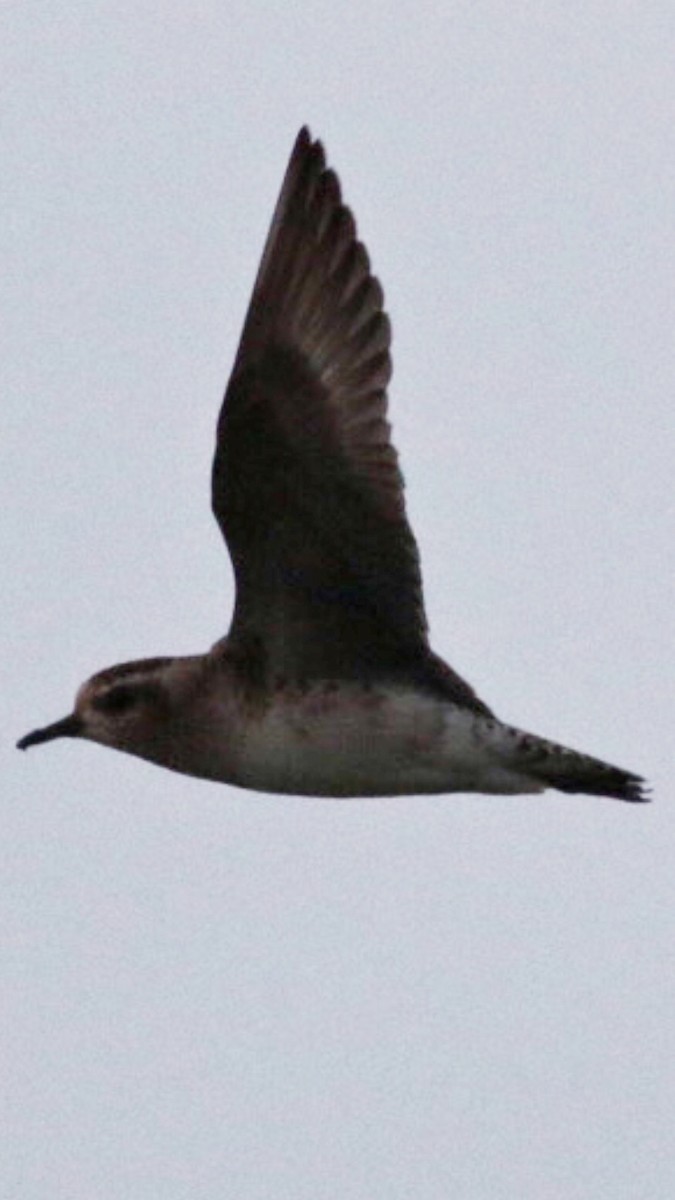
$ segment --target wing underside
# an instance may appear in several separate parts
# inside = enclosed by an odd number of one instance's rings
[[[440,670],[428,647],[418,552],[405,512],[402,479],[390,437],[386,391],[391,372],[389,320],[383,310],[383,297],[333,171],[326,167],[322,146],[302,130],[295,144],[272,221],[219,422],[213,473],[213,507],[234,564],[237,594],[229,645],[264,658],[269,673],[292,678],[360,678],[370,670],[392,678],[424,676],[459,702],[487,711],[469,687],[447,668]]]

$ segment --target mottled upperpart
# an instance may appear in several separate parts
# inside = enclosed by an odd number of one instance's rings
[[[304,128],[296,140],[272,221],[219,420],[212,480],[213,510],[229,549],[235,573],[236,601],[229,634],[204,655],[145,659],[100,671],[80,688],[72,714],[21,739],[21,749],[60,737],[83,738],[145,758],[179,772],[271,792],[340,797],[464,791],[496,793],[540,792],[546,788],[645,801],[641,777],[503,724],[460,676],[429,649],[417,546],[406,516],[402,480],[388,422],[386,389],[391,375],[390,324],[383,310],[383,294],[321,146]]]

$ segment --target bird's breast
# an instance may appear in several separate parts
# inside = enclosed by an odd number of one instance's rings
[[[462,761],[471,750],[473,715],[434,698],[410,690],[330,684],[301,690],[283,689],[268,704],[240,719],[236,733],[236,760],[232,782],[256,790],[331,797],[380,796],[452,790],[451,758]],[[449,745],[455,749],[448,759]]]

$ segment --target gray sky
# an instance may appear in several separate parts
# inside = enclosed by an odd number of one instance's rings
[[[675,915],[673,800],[673,515],[675,10],[670,0],[488,3],[109,3],[75,1],[67,6],[7,5],[0,52],[3,86],[2,453],[3,809],[4,1145],[0,1195],[16,1200],[380,1200],[670,1200],[675,1192]],[[384,285],[395,332],[392,413],[422,559],[434,644],[504,718],[648,775],[657,801],[647,809],[584,797],[406,799],[345,803],[259,796],[172,775],[130,758],[66,741],[20,756],[15,737],[68,711],[77,685],[96,669],[130,657],[204,649],[225,632],[232,600],[231,572],[207,503],[214,424],[275,197],[296,130],[306,120],[324,140]]]

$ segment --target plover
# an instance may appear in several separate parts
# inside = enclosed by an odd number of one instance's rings
[[[388,423],[386,390],[391,373],[389,321],[383,309],[383,294],[322,146],[304,127],[297,137],[275,209],[218,424],[212,479],[212,505],[233,563],[237,595],[229,634],[204,655],[148,659],[117,665],[96,674],[79,689],[72,714],[19,740],[21,750],[62,736],[88,739],[187,774],[267,792],[333,797],[358,797],[447,792],[526,793],[554,789],[641,801],[647,799],[641,777],[502,723],[459,675],[430,650],[417,547],[406,517],[402,481]]]

